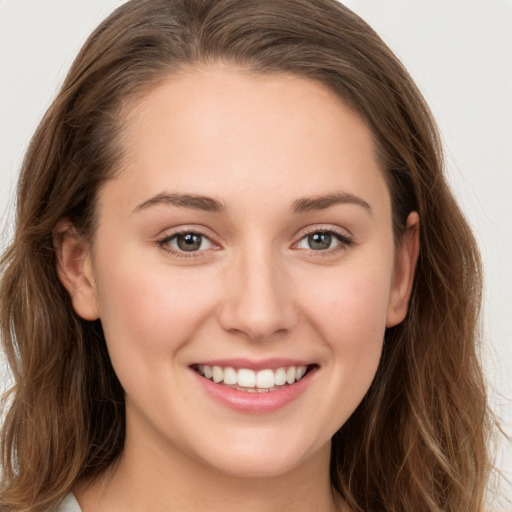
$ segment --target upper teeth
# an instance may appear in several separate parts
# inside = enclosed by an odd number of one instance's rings
[[[237,369],[230,367],[225,367],[205,365],[199,365],[197,369],[199,373],[212,380],[216,383],[221,383],[248,388],[268,389],[287,384],[292,384],[300,379],[306,374],[307,366],[295,366],[283,367],[276,369],[265,369],[258,371],[254,371],[250,369]]]

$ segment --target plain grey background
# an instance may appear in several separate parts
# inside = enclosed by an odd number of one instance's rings
[[[486,281],[483,315],[485,348],[483,356],[491,388],[491,399],[494,409],[502,418],[504,429],[512,435],[512,171],[512,0],[347,0],[345,4],[370,23],[402,60],[426,97],[440,126],[445,146],[449,179],[474,229],[483,253]],[[40,118],[54,96],[80,46],[92,30],[121,0],[0,0],[0,207],[2,234],[0,246],[4,246],[9,237],[16,177],[26,146]],[[502,441],[499,447],[499,465],[508,477],[512,479],[512,451],[509,443]],[[508,493],[504,485],[496,507],[505,510],[504,497]],[[6,383],[9,379],[4,371],[0,381]]]

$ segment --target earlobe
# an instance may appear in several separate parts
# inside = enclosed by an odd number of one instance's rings
[[[89,244],[78,235],[72,223],[67,219],[60,219],[53,232],[53,240],[57,258],[57,270],[59,278],[70,295],[75,312],[85,320],[97,320],[99,316],[97,293],[92,266]]]
[[[392,286],[386,320],[386,327],[392,327],[403,321],[407,313],[409,301],[413,286],[416,266],[419,254],[420,246],[419,236],[420,224],[419,217],[417,212],[411,212],[408,217],[405,230],[400,241],[397,251]]]

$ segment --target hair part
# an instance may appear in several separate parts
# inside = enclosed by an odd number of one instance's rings
[[[386,332],[383,356],[375,380],[360,406],[334,437],[331,461],[331,484],[356,512],[425,510],[469,512],[481,510],[490,463],[487,446],[491,423],[481,369],[477,360],[479,306],[481,298],[481,264],[474,238],[445,181],[439,137],[427,105],[405,69],[368,24],[334,0],[133,0],[120,7],[94,31],[75,60],[60,91],[32,139],[20,175],[14,240],[3,256],[0,292],[0,323],[3,344],[14,378],[2,436],[2,480],[0,486],[0,510],[46,510],[56,505],[80,478],[98,476],[115,462],[123,449],[125,427],[123,390],[110,363],[100,322],[85,322],[74,313],[68,293],[59,282],[53,236],[58,220],[68,217],[80,235],[90,239],[95,229],[95,202],[99,188],[119,170],[123,157],[123,117],[128,104],[187,66],[202,66],[220,62],[257,73],[290,73],[323,83],[366,122],[373,134],[377,153],[391,193],[395,237],[398,241],[409,212],[418,211],[421,221],[421,249],[408,317]]]

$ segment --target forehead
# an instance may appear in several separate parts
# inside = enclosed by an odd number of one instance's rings
[[[207,68],[183,70],[125,107],[122,123],[124,155],[119,176],[138,194],[155,195],[165,190],[223,197],[233,192],[239,197],[244,192],[263,195],[268,200],[275,196],[290,203],[298,197],[327,194],[341,188],[350,193],[388,196],[382,173],[377,163],[371,131],[361,119],[324,85],[295,75],[285,74],[260,75],[229,67],[214,66]]]

